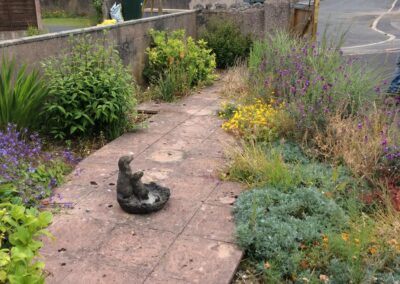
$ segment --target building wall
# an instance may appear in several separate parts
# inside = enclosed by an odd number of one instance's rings
[[[198,24],[199,28],[203,28],[207,22],[211,17],[216,17],[231,20],[240,25],[241,29],[244,34],[251,34],[257,38],[263,38],[264,36],[277,30],[290,30],[291,8],[291,2],[298,0],[265,0],[265,4],[261,5],[258,4],[254,5],[242,4],[231,7],[227,5],[226,8],[212,9],[206,9],[199,11],[198,18]]]
[[[114,41],[117,46],[124,64],[130,67],[134,76],[138,82],[142,82],[142,73],[145,66],[146,58],[145,49],[150,45],[150,38],[147,31],[152,28],[160,30],[168,30],[185,29],[188,35],[196,37],[197,29],[196,11],[185,11],[156,17],[125,22],[120,24],[103,27],[94,27],[78,30],[53,34],[49,34],[19,39],[0,42],[0,54],[5,54],[10,56],[14,56],[19,64],[25,63],[31,66],[40,66],[40,62],[42,62],[50,57],[59,55],[63,49],[68,48],[68,40],[71,34],[75,36],[90,34],[93,38],[100,38],[104,36],[104,31],[108,31],[108,42]]]
[[[264,36],[265,26],[265,13],[263,8],[250,8],[244,11],[231,10],[229,9],[223,10],[203,10],[199,12],[198,19],[198,24],[200,29],[204,28],[209,19],[213,17],[230,20],[239,25],[243,34],[251,34],[257,38],[261,38]]]

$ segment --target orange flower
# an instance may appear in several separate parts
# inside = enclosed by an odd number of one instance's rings
[[[378,250],[376,247],[377,246],[372,246],[369,250],[369,252],[373,255],[377,254]]]
[[[348,241],[349,239],[349,234],[347,233],[343,233],[342,232],[341,237],[344,241]]]

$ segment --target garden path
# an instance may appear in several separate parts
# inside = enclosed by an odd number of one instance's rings
[[[57,189],[64,202],[73,201],[73,208],[64,210],[55,216],[53,224],[49,228],[56,240],[46,241],[42,252],[48,274],[47,283],[219,283],[230,283],[243,254],[233,243],[233,232],[234,226],[231,214],[231,205],[241,189],[238,184],[219,181],[218,169],[225,163],[223,149],[225,143],[234,143],[234,139],[220,129],[221,122],[216,115],[220,102],[217,94],[222,83],[220,82],[173,104],[142,104],[141,109],[151,110],[159,112],[150,118],[148,128],[134,133],[128,133],[108,144],[81,162],[67,183]],[[132,164],[134,170],[144,170],[147,181],[155,181],[170,188],[172,192],[170,201],[162,211],[146,216],[130,215],[123,212],[116,201],[117,160],[121,156],[133,151],[135,158]]]

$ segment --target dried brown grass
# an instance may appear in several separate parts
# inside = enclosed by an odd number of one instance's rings
[[[238,63],[237,65],[229,69],[226,73],[222,78],[223,83],[223,87],[221,91],[221,95],[225,98],[230,100],[239,101],[244,100],[249,97],[249,90],[250,92],[249,83],[249,71],[245,63]]]
[[[374,111],[363,119],[349,118],[343,118],[339,115],[331,117],[326,131],[317,133],[315,137],[315,141],[318,150],[318,154],[326,158],[344,162],[357,176],[366,178],[371,181],[381,168],[381,159],[384,154],[382,144],[382,131],[385,131],[387,120],[384,114]]]

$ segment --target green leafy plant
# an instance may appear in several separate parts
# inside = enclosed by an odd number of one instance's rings
[[[217,68],[225,68],[234,66],[239,61],[248,57],[252,43],[252,39],[250,35],[244,35],[241,31],[239,25],[232,20],[218,17],[211,17],[205,26],[205,27],[200,33],[200,38],[203,39],[216,55]]]
[[[0,236],[1,240],[0,261],[0,282],[5,283],[44,283],[45,277],[43,273],[44,263],[36,260],[39,250],[42,246],[42,242],[37,240],[37,238],[44,235],[51,236],[45,229],[52,221],[52,214],[49,212],[40,212],[34,208],[27,209],[23,206],[6,203],[0,203]]]
[[[103,132],[107,139],[112,139],[118,136],[131,126],[129,118],[133,115],[136,102],[134,95],[135,85],[130,72],[123,64],[114,46],[107,43],[106,37],[100,40],[94,40],[89,36],[70,39],[71,48],[69,51],[65,50],[59,57],[48,60],[43,65],[50,92],[50,98],[46,101],[42,115],[46,121],[46,129],[56,138],[62,139],[68,137],[88,137]]]
[[[149,32],[153,41],[152,47],[148,48],[146,51],[149,57],[149,61],[144,72],[144,74],[150,82],[157,83],[160,77],[165,76],[166,72],[173,70],[171,69],[179,68],[185,72],[190,80],[190,86],[195,86],[202,82],[206,82],[215,79],[214,70],[216,65],[215,60],[215,56],[207,46],[206,42],[202,40],[196,41],[190,37],[186,37],[184,30],[179,30],[168,33],[162,31],[150,30]]]
[[[94,8],[96,13],[95,18],[96,16],[96,22],[98,23],[102,22],[103,18],[103,0],[92,0],[92,5]]]
[[[23,65],[19,68],[17,67],[15,59],[7,59],[4,55],[1,60],[0,69],[0,128],[5,129],[9,123],[15,124],[19,129],[26,128],[35,129],[39,123],[38,114],[41,110],[45,99],[47,98],[48,90],[44,82],[39,74],[38,70],[28,71],[26,65]]]

